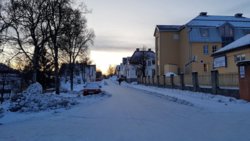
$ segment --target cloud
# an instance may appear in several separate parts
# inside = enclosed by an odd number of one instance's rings
[[[152,44],[153,38],[148,40],[146,39],[136,39],[132,37],[131,38],[126,36],[114,36],[110,35],[108,36],[97,36],[96,40],[95,38],[95,43],[93,47],[91,47],[91,50],[98,51],[107,51],[128,52],[134,51],[136,48],[140,48],[144,45],[150,48],[154,47],[153,46]]]

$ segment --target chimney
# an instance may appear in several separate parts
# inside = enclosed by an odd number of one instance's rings
[[[139,48],[136,48],[136,51],[139,51]]]
[[[243,13],[236,13],[234,16],[237,18],[242,18],[243,17]]]
[[[199,16],[207,16],[207,12],[200,12]]]

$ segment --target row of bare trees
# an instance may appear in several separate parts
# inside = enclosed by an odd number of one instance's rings
[[[59,77],[59,67],[60,63],[65,62],[69,63],[72,74],[71,79],[73,86],[73,73],[76,60],[87,57],[87,52],[89,45],[93,43],[94,34],[93,31],[87,28],[87,21],[84,15],[89,12],[86,6],[79,8],[73,8],[73,0],[9,0],[4,3],[0,4],[0,43],[15,51],[15,54],[10,58],[19,58],[19,60],[25,60],[29,61],[32,68],[32,81],[35,82],[38,80],[38,73],[43,67],[43,63],[49,62],[53,64],[53,70],[55,78],[55,89],[57,94],[59,94],[59,86],[60,82]]]

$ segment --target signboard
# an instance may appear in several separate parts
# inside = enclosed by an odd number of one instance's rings
[[[221,57],[214,58],[214,63],[213,61],[214,68],[222,67],[226,67],[226,57],[225,56],[221,56]]]
[[[245,66],[240,66],[239,70],[240,72],[240,78],[245,78]]]

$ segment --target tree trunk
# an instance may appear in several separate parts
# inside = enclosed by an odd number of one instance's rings
[[[55,55],[54,59],[55,67],[55,88],[56,94],[60,95],[58,94],[60,94],[60,89],[59,91],[60,85],[59,75],[59,71],[58,56],[58,46],[54,46]]]
[[[73,83],[74,79],[74,63],[70,63],[70,85],[71,91],[73,91],[73,87],[74,83],[73,85],[74,81]]]
[[[33,73],[32,76],[33,74],[32,79],[33,83],[37,82],[38,67],[39,65],[39,51],[37,47],[35,47],[35,49],[34,54],[32,59],[33,71],[32,69]]]

